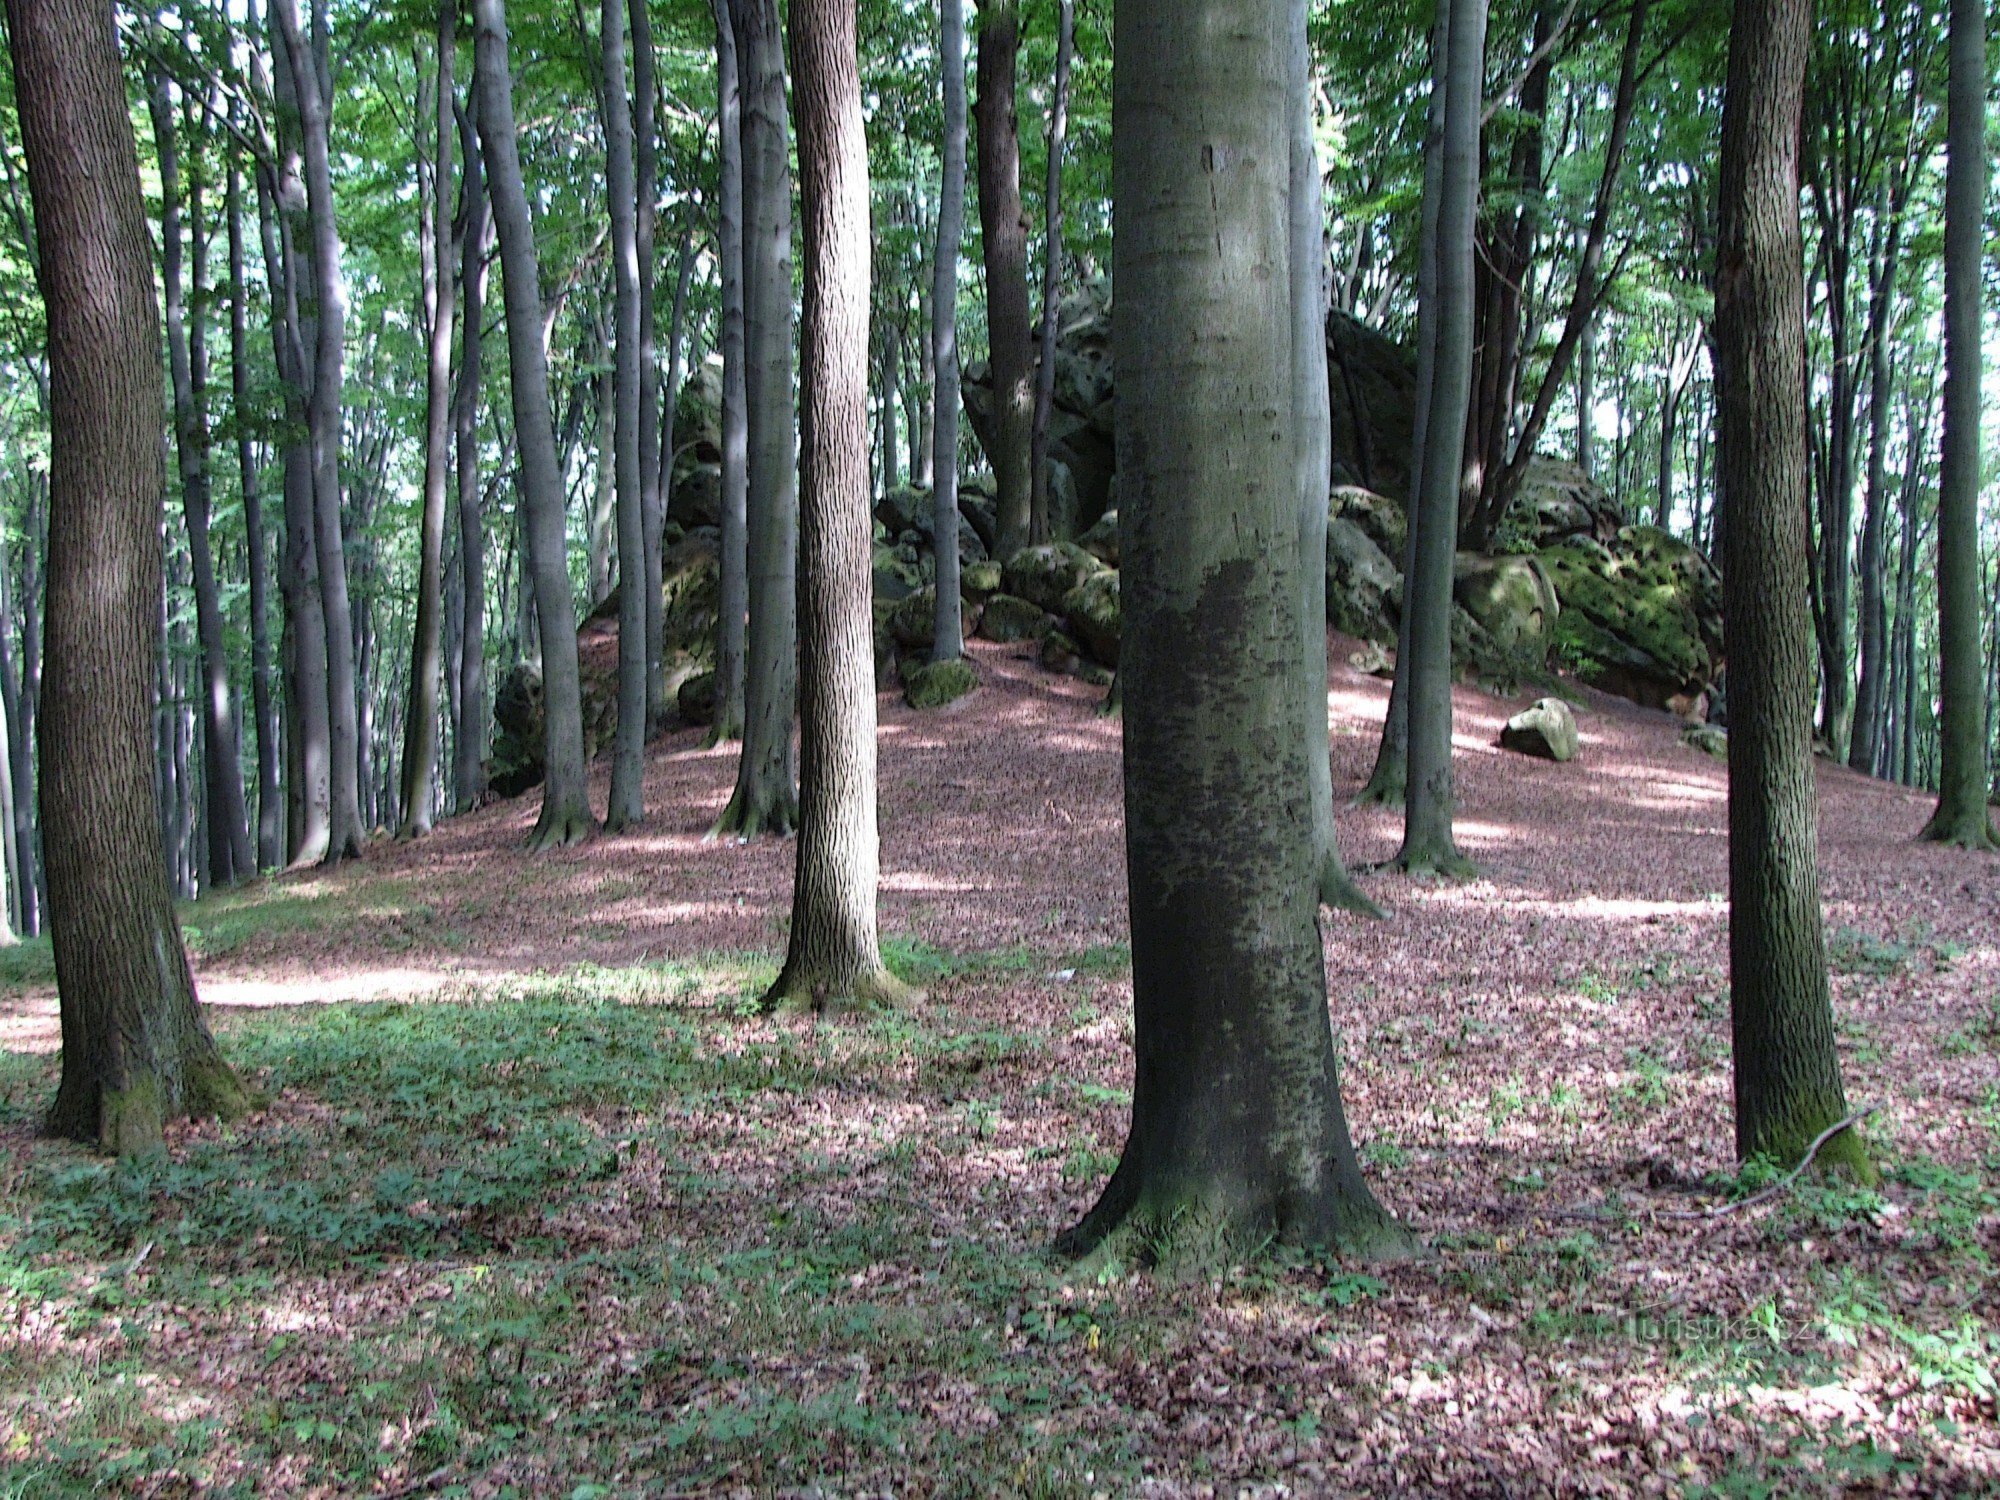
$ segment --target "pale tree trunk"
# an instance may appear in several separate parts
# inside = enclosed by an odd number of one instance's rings
[[[1812,34],[1812,0],[1737,0],[1732,26],[1721,140],[1715,298],[1719,470],[1726,505],[1722,525],[1725,634],[1729,642],[1729,820],[1731,993],[1737,1149],[1742,1160],[1764,1154],[1787,1166],[1799,1161],[1817,1134],[1847,1116],[1831,1010],[1817,867],[1817,802],[1812,749],[1815,641],[1808,606],[1808,463],[1804,311],[1798,149],[1803,78]],[[1860,1138],[1850,1131],[1824,1145],[1818,1160],[1871,1174]]]
[[[1948,163],[1945,199],[1945,367],[1941,466],[1939,482],[1937,568],[1940,656],[1940,797],[1922,837],[1973,849],[2000,845],[1987,804],[1989,775],[1981,633],[1979,520],[1982,347],[1983,210],[1987,177],[1985,130],[1986,71],[1985,12],[1980,0],[1952,0],[1950,11]]]
[[[921,490],[934,488],[935,415],[931,405],[937,393],[933,331],[936,325],[934,290],[918,281],[918,323],[920,332],[917,341],[918,382],[912,394],[918,406],[910,425],[910,483]],[[964,136],[962,128],[957,135],[959,159],[959,197],[962,233]],[[940,0],[941,8],[948,3],[960,6],[959,33],[963,37],[962,0]],[[953,138],[948,128],[946,135],[947,151]],[[963,85],[961,64],[959,84],[961,101]],[[954,267],[958,248],[954,242]],[[959,119],[963,119],[962,104]]]
[[[258,763],[257,863],[262,868],[273,868],[284,862],[284,828],[280,770],[281,741],[277,715],[276,672],[269,628],[267,555],[262,506],[262,489],[250,419],[254,407],[251,386],[241,175],[238,156],[232,148],[229,158],[226,195],[231,310],[231,381],[240,485],[244,504],[252,660],[252,709],[256,731]]]
[[[964,71],[964,0],[940,0],[942,92],[944,131],[940,195],[927,342],[931,393],[930,464],[920,454],[914,466],[916,482],[927,467],[932,485],[935,592],[932,660],[954,661],[964,653],[957,542],[959,524],[957,459],[960,399],[960,374],[956,325],[959,254],[964,228],[967,111]]]
[[[615,533],[617,423],[619,418],[616,373],[613,361],[611,328],[604,309],[600,309],[597,324],[597,374],[592,381],[596,410],[596,449],[593,473],[593,497],[588,519],[588,605],[593,608],[607,599],[612,583],[612,568]]]
[[[1067,136],[1071,65],[1074,51],[1075,0],[1059,0],[1057,52],[1047,135],[1047,162],[1044,191],[1045,225],[1041,320],[1031,432],[1031,541],[1038,544],[1050,541],[1049,498],[1051,479],[1049,449],[1055,383],[1057,338],[1060,318],[1061,257],[1063,246],[1062,206],[1063,162]]]
[[[1021,198],[1016,83],[1020,33],[1018,0],[978,0],[980,19],[977,66],[978,92],[974,112],[977,128],[978,191],[986,283],[989,359],[992,381],[994,450],[990,455],[996,481],[997,531],[996,554],[1002,561],[1028,544],[1031,528],[1031,448],[1034,404],[1026,259],[1028,226]],[[937,532],[933,541],[940,555],[953,547],[958,533],[955,513],[950,529]]]
[[[135,150],[112,14],[92,0],[8,0],[9,52],[40,249],[37,277],[46,312],[51,427],[46,680],[40,724],[42,821],[48,857],[51,926],[63,1032],[61,1084],[47,1121],[50,1132],[128,1154],[158,1149],[165,1122],[189,1115],[235,1116],[250,1100],[205,1027],[172,905],[146,747],[162,569],[158,508],[163,485],[159,420],[159,324]]]
[[[414,839],[430,832],[434,822],[439,687],[443,672],[442,581],[452,435],[451,351],[456,303],[454,224],[445,209],[445,188],[451,172],[457,0],[443,0],[438,11],[433,137],[429,192],[428,335],[425,466],[419,540],[419,576],[401,771],[401,837]]]
[[[737,785],[713,833],[743,838],[793,832],[798,820],[793,723],[797,696],[796,589],[798,510],[791,323],[792,241],[783,37],[776,0],[730,0],[742,103],[747,517],[748,640],[745,722]]]
[[[634,239],[638,281],[637,378],[637,455],[642,557],[634,577],[644,582],[643,623],[645,688],[644,733],[650,734],[664,724],[668,710],[664,656],[663,539],[665,498],[661,466],[662,415],[658,366],[654,268],[657,198],[656,56],[652,36],[649,0],[628,0],[632,62],[633,198],[635,214]]]
[[[640,459],[641,393],[641,289],[632,118],[626,91],[622,0],[601,0],[600,21],[603,73],[602,83],[614,291],[614,450],[619,588],[618,714],[606,827],[613,832],[633,828],[644,819],[643,783],[648,691],[646,533]]]
[[[1890,500],[1887,456],[1892,420],[1892,346],[1895,316],[1895,278],[1899,266],[1904,195],[1900,180],[1894,192],[1886,187],[1878,196],[1868,335],[1869,365],[1869,442],[1859,573],[1859,678],[1848,760],[1850,767],[1870,775],[1879,774],[1887,672],[1887,534]]]
[[[275,29],[280,101],[289,97],[297,113],[314,281],[316,335],[312,356],[308,417],[313,499],[312,520],[324,622],[329,736],[329,841],[325,858],[335,861],[360,854],[365,833],[360,806],[360,712],[342,530],[340,463],[345,304],[330,163],[329,124],[321,71],[301,33],[295,0],[273,0],[271,16]]]
[[[594,833],[584,755],[580,674],[573,593],[567,568],[563,486],[549,403],[539,268],[532,221],[521,171],[513,109],[504,0],[475,0],[475,68],[478,126],[502,266],[523,531],[538,628],[545,707],[545,779],[541,812],[530,845],[539,850],[579,843]]]
[[[1577,443],[1576,448],[1576,462],[1587,476],[1591,474],[1595,458],[1594,427],[1595,382],[1594,377],[1595,349],[1595,321],[1593,317],[1586,325],[1580,338],[1576,362]]]
[[[201,663],[205,826],[210,854],[210,884],[225,887],[255,876],[257,864],[250,840],[239,764],[225,634],[210,539],[212,477],[210,428],[206,409],[207,363],[205,331],[207,236],[202,222],[200,160],[191,163],[187,199],[195,250],[193,304],[185,292],[180,161],[171,88],[164,72],[154,71],[148,94],[162,193],[161,237],[165,312],[178,465],[195,598]]]
[[[868,431],[870,256],[868,163],[857,56],[855,0],[790,0],[789,37],[796,103],[804,269],[800,332],[801,369],[800,606],[801,810],[787,960],[765,1004],[817,1012],[914,998],[883,966],[877,943],[878,848]]]
[[[460,575],[464,583],[459,636],[459,685],[461,716],[455,746],[455,794],[460,811],[477,807],[485,800],[485,643],[486,543],[479,466],[479,416],[483,355],[483,319],[491,229],[481,159],[471,112],[477,108],[475,99],[458,120],[462,164],[458,237],[460,258],[458,299],[462,306],[461,353],[453,410]]]
[[[1435,404],[1433,394],[1437,352],[1439,237],[1444,137],[1449,89],[1451,4],[1441,0],[1433,27],[1431,96],[1428,104],[1419,234],[1417,371],[1408,492],[1405,498],[1406,535],[1400,565],[1403,593],[1398,619],[1396,668],[1376,757],[1369,779],[1354,799],[1355,804],[1400,808],[1405,805],[1409,765],[1409,701],[1412,655],[1412,591],[1420,532],[1420,506],[1430,418]]]
[[[1317,916],[1319,851],[1313,838],[1301,625],[1299,458],[1294,402],[1267,394],[1295,391],[1292,167],[1303,22],[1296,0],[1121,0],[1115,14],[1113,186],[1117,220],[1113,341],[1119,384],[1126,840],[1132,936],[1135,1072],[1130,1133],[1118,1168],[1095,1207],[1062,1241],[1063,1249],[1143,1261],[1220,1259],[1282,1242],[1392,1255],[1409,1244],[1362,1180],[1341,1107]]]
[[[1410,504],[1412,570],[1406,578],[1403,608],[1410,621],[1408,660],[1398,662],[1399,675],[1408,674],[1408,758],[1404,842],[1394,864],[1407,873],[1466,874],[1471,868],[1453,843],[1453,818],[1451,610],[1463,455],[1472,361],[1472,264],[1478,193],[1478,146],[1486,17],[1486,0],[1452,0],[1446,72],[1448,83],[1439,180],[1436,287],[1437,316],[1421,478]]]
[[[720,308],[719,342],[723,360],[723,387],[720,420],[721,458],[721,547],[716,658],[715,712],[708,741],[713,746],[744,737],[746,624],[749,607],[747,571],[747,409],[744,285],[744,222],[741,95],[734,29],[727,0],[713,0],[717,23],[719,114],[718,120]]]

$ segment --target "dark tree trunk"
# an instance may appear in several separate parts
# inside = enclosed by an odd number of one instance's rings
[[[1260,394],[1294,389],[1291,159],[1304,24],[1292,0],[1122,0],[1116,10],[1114,193],[1116,206],[1114,348],[1119,375],[1125,710],[1125,799],[1133,958],[1135,1065],[1131,1129],[1116,1174],[1062,1248],[1150,1260],[1227,1254],[1279,1240],[1383,1255],[1409,1244],[1361,1179],[1341,1106],[1317,919],[1318,851],[1312,836],[1301,623],[1299,463],[1293,404]],[[1277,268],[1275,276],[1244,276],[1246,264]]]
[[[868,433],[870,255],[868,162],[857,55],[855,0],[790,0],[789,36],[796,106],[804,268],[801,314],[800,625],[801,812],[787,960],[765,1003],[813,1011],[905,1001],[912,994],[884,968],[877,944],[878,849]]]
[[[63,1039],[61,1084],[48,1118],[50,1132],[127,1154],[156,1148],[165,1122],[188,1115],[240,1113],[249,1099],[205,1027],[171,902],[147,750],[150,676],[154,669],[163,562],[157,510],[163,485],[159,432],[159,325],[134,143],[111,8],[85,0],[8,0],[9,48],[39,246],[37,278],[46,311],[51,430],[46,683],[41,718],[42,806]]]
[[[941,79],[944,131],[936,247],[932,267],[927,354],[931,396],[930,463],[926,466],[920,453],[913,469],[928,470],[933,489],[933,539],[958,537],[958,449],[960,378],[956,320],[959,253],[963,236],[967,106],[964,73],[964,0],[940,0]],[[957,660],[963,653],[963,623],[957,547],[934,545],[935,603],[931,660],[939,662]]]
[[[483,318],[491,228],[473,114],[477,100],[458,119],[462,165],[458,238],[460,259],[458,299],[462,307],[461,355],[453,410],[460,575],[464,583],[459,636],[460,721],[455,746],[455,794],[460,811],[478,807],[486,796],[485,743],[485,644],[486,544],[479,467],[479,414],[483,356]]]
[[[1737,1149],[1743,1160],[1762,1154],[1788,1165],[1799,1161],[1817,1134],[1846,1117],[1829,993],[1817,867],[1817,802],[1812,750],[1814,639],[1807,601],[1808,469],[1804,311],[1798,153],[1803,76],[1812,33],[1812,0],[1736,0],[1722,128],[1715,303],[1720,475],[1727,503],[1722,532],[1725,632],[1730,645],[1729,808],[1731,982]],[[1823,1147],[1820,1160],[1870,1170],[1859,1137],[1850,1132]]]
[[[1047,135],[1047,162],[1044,193],[1045,230],[1041,320],[1031,438],[1031,540],[1038,544],[1050,541],[1049,499],[1051,479],[1049,449],[1056,370],[1056,351],[1061,299],[1061,259],[1063,248],[1062,197],[1064,154],[1067,135],[1071,67],[1074,47],[1075,0],[1059,0],[1057,52]]]
[[[669,709],[664,658],[663,543],[665,500],[661,464],[662,414],[657,352],[654,264],[658,187],[656,103],[656,65],[649,0],[628,0],[632,65],[634,249],[637,266],[637,459],[641,532],[640,561],[634,574],[644,585],[643,621],[645,688],[644,733],[650,734],[664,723]]]
[[[1982,656],[1979,530],[1983,228],[1987,171],[1985,133],[1986,70],[1985,11],[1979,0],[1952,0],[1950,14],[1948,161],[1945,202],[1945,367],[1937,551],[1941,705],[1939,803],[1922,836],[1926,839],[1975,849],[2000,845],[1988,807],[1989,749],[1985,733],[1985,676]]]
[[[623,28],[625,7],[620,0],[601,0],[600,21],[603,75],[602,98],[607,150],[607,180],[614,286],[614,466],[619,586],[618,714],[606,825],[612,832],[632,828],[644,820],[643,785],[649,671],[645,503],[640,464],[641,388],[641,286],[632,119],[626,89]]]
[[[736,789],[714,832],[744,838],[795,831],[798,813],[792,729],[797,696],[796,593],[798,509],[791,324],[792,240],[783,36],[776,0],[730,0],[742,101],[743,158],[749,619],[745,727]]]
[[[708,742],[713,745],[743,738],[745,720],[746,622],[749,609],[747,570],[747,397],[741,94],[734,31],[727,0],[713,0],[717,22],[719,117],[718,255],[720,263],[720,347],[724,364],[721,416],[721,550],[717,636],[715,713]]]
[[[978,193],[986,285],[989,357],[993,397],[993,451],[989,454],[996,481],[997,530],[996,555],[1003,561],[1028,543],[1031,530],[1031,446],[1034,402],[1031,333],[1027,283],[1027,221],[1021,197],[1016,82],[1020,35],[1018,0],[978,0],[979,24],[976,104]],[[936,534],[940,556],[958,532],[954,514],[951,528]]]
[[[1452,674],[1450,631],[1453,577],[1472,358],[1472,268],[1478,191],[1477,146],[1481,113],[1486,0],[1452,0],[1447,68],[1448,88],[1440,164],[1436,286],[1438,310],[1420,490],[1411,497],[1413,569],[1405,585],[1404,608],[1410,617],[1409,655],[1398,670],[1408,675],[1408,782],[1405,798],[1405,835],[1395,865],[1409,873],[1463,874],[1470,870],[1453,841]]]
[[[581,690],[574,603],[567,565],[563,483],[552,429],[543,338],[539,268],[529,207],[521,172],[513,110],[503,0],[475,0],[475,71],[479,133],[501,257],[523,522],[538,625],[544,688],[546,776],[541,813],[530,841],[535,849],[580,843],[594,832],[584,758]]]
[[[1895,278],[1900,258],[1903,193],[1885,190],[1877,197],[1877,235],[1872,270],[1868,338],[1869,360],[1869,443],[1859,573],[1859,679],[1848,759],[1852,769],[1879,775],[1887,676],[1887,534],[1890,503],[1887,452],[1891,431],[1892,376],[1891,357],[1895,302]]]
[[[419,574],[401,772],[401,837],[414,838],[429,834],[434,823],[439,691],[443,674],[442,581],[452,434],[451,350],[456,302],[455,226],[445,207],[452,156],[457,0],[442,0],[438,12],[434,114],[428,203],[430,252],[426,274],[429,308],[425,465],[419,540]]]

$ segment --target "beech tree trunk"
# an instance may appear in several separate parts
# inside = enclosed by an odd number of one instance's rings
[[[801,812],[787,959],[765,1003],[813,1012],[907,1001],[912,993],[885,970],[877,944],[878,850],[868,422],[870,261],[869,176],[857,52],[855,0],[790,0],[789,35],[796,107],[804,266],[801,318],[800,621]]]
[[[38,241],[37,278],[46,312],[51,422],[46,674],[40,726],[42,822],[48,861],[51,930],[61,1009],[62,1079],[47,1121],[50,1132],[128,1154],[158,1147],[165,1122],[187,1115],[235,1115],[248,1105],[247,1093],[223,1060],[203,1020],[171,901],[148,753],[150,700],[162,582],[159,324],[137,161],[111,7],[91,0],[8,0],[9,52]]]
[[[491,225],[473,116],[476,97],[458,119],[462,163],[458,238],[460,259],[458,299],[462,306],[461,355],[453,409],[460,574],[464,582],[459,645],[459,684],[461,715],[455,746],[454,788],[460,812],[480,806],[486,796],[485,739],[485,637],[486,545],[479,463],[479,416],[483,358],[483,319]]]
[[[1472,260],[1478,196],[1477,149],[1482,99],[1486,0],[1451,0],[1446,74],[1448,85],[1440,160],[1435,339],[1420,488],[1414,491],[1410,508],[1415,541],[1409,550],[1414,567],[1405,584],[1404,607],[1410,618],[1409,656],[1398,668],[1408,675],[1408,763],[1404,843],[1394,863],[1407,873],[1463,875],[1471,870],[1453,842],[1452,681],[1450,625],[1463,458],[1472,361]]]
[[[749,612],[745,726],[737,786],[714,832],[741,838],[795,832],[798,818],[793,723],[797,696],[796,587],[798,510],[791,323],[792,279],[790,180],[783,35],[776,0],[730,0],[742,101],[747,489],[747,536]]]
[[[1040,544],[1050,540],[1049,498],[1051,481],[1049,448],[1053,406],[1061,296],[1061,259],[1063,247],[1062,200],[1064,156],[1067,134],[1071,67],[1074,48],[1075,0],[1059,0],[1057,49],[1047,137],[1047,161],[1044,192],[1045,226],[1041,317],[1031,433],[1031,543]]]
[[[959,253],[964,231],[967,110],[964,70],[964,0],[940,0],[941,86],[944,120],[942,170],[927,344],[931,397],[929,455],[919,452],[913,465],[913,479],[921,485],[927,468],[933,499],[933,540],[958,536],[958,437],[961,394],[957,331]],[[963,623],[957,546],[933,545],[936,582],[932,661],[954,661],[963,655]]]
[[[1731,987],[1737,1154],[1796,1164],[1817,1134],[1846,1116],[1829,993],[1817,867],[1817,798],[1812,750],[1815,641],[1808,605],[1808,467],[1804,312],[1798,150],[1803,78],[1812,32],[1812,0],[1736,0],[1722,126],[1715,296],[1719,470],[1726,506],[1722,526],[1725,634],[1730,643],[1729,814]],[[1819,1160],[1869,1171],[1860,1138],[1849,1132],[1823,1147]]]
[[[203,796],[210,885],[224,887],[255,877],[257,861],[250,841],[237,748],[236,727],[224,625],[211,546],[212,446],[207,410],[205,231],[202,220],[200,159],[191,162],[186,198],[196,251],[191,300],[185,289],[181,207],[182,185],[172,92],[165,73],[154,69],[148,95],[162,194],[161,235],[165,317],[179,475],[195,598],[202,684]]]
[[[721,457],[721,548],[717,637],[715,711],[708,742],[713,745],[743,738],[745,718],[746,622],[749,608],[747,572],[747,407],[744,286],[744,221],[741,96],[734,30],[727,0],[713,0],[717,23],[718,89],[718,252],[720,263],[720,346],[723,359],[723,392],[720,419]]]
[[[665,501],[661,461],[662,412],[657,354],[654,262],[657,200],[656,58],[652,36],[649,0],[628,0],[632,65],[634,247],[637,266],[637,457],[641,532],[640,559],[633,577],[644,582],[643,622],[645,687],[644,733],[649,735],[664,724],[669,709],[664,661],[663,540]]]
[[[548,393],[538,257],[521,170],[512,102],[504,0],[475,0],[475,68],[479,133],[501,257],[524,537],[538,629],[545,704],[545,778],[542,810],[531,838],[531,847],[545,849],[582,842],[594,832],[584,757],[580,677],[574,600],[568,572],[562,473],[557,456]]]
[[[1303,21],[1295,0],[1121,0],[1116,9],[1114,196],[1116,206],[1114,356],[1119,374],[1125,702],[1125,794],[1136,1052],[1131,1129],[1119,1166],[1094,1209],[1062,1239],[1063,1249],[1147,1260],[1226,1254],[1279,1240],[1382,1255],[1408,1246],[1360,1176],[1341,1105],[1317,918],[1319,853],[1312,835],[1301,623],[1299,455],[1294,405],[1293,150]]]
[[[439,692],[443,674],[442,581],[452,434],[451,350],[456,303],[454,222],[444,209],[452,159],[457,0],[440,0],[436,36],[437,55],[429,197],[429,313],[424,486],[419,525],[419,577],[403,745],[400,836],[411,839],[429,834],[434,824]]]
[[[992,382],[994,451],[989,454],[995,475],[997,519],[996,556],[1003,561],[1028,544],[1031,531],[1031,452],[1034,405],[1031,332],[1027,284],[1027,220],[1021,197],[1016,85],[1020,32],[1018,0],[978,0],[979,17],[976,105],[978,192],[986,284],[989,357]],[[957,538],[956,512],[950,528],[934,534],[940,557]]]
[[[601,0],[600,21],[603,73],[602,83],[614,288],[614,449],[619,588],[618,714],[606,825],[610,831],[626,830],[644,821],[643,784],[649,675],[645,497],[642,487],[640,454],[641,400],[641,284],[632,115],[626,91],[622,0]]]
[[[329,741],[329,862],[360,854],[365,832],[360,803],[360,714],[341,512],[342,492],[339,465],[342,431],[345,296],[331,172],[328,115],[319,67],[300,30],[296,0],[273,0],[274,47],[279,50],[279,99],[291,99],[297,113],[313,271],[315,341],[311,359],[308,416],[313,501],[312,518],[325,637]]]
[[[1892,343],[1895,300],[1894,282],[1900,259],[1902,194],[1885,191],[1878,195],[1868,335],[1869,365],[1869,441],[1859,573],[1859,678],[1848,758],[1850,767],[1870,775],[1879,774],[1887,674],[1887,530],[1891,502],[1887,460],[1892,414]]]
[[[1989,810],[1989,748],[1986,736],[1979,537],[1983,224],[1987,170],[1985,132],[1986,69],[1985,12],[1980,0],[1952,0],[1950,15],[1948,158],[1945,199],[1945,366],[1937,557],[1941,700],[1939,802],[1922,835],[1926,839],[1974,849],[2000,846]]]

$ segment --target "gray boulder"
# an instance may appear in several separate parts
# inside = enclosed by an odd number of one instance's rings
[[[1502,747],[1519,753],[1560,763],[1574,759],[1579,749],[1579,737],[1574,718],[1568,705],[1559,698],[1545,697],[1508,720],[1501,733],[1499,742]]]

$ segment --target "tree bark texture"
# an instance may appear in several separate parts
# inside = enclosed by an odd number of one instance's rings
[[[957,330],[959,252],[964,232],[967,113],[964,60],[964,0],[940,0],[942,97],[944,120],[941,182],[926,351],[931,385],[930,464],[920,452],[913,463],[913,481],[924,484],[926,468],[933,495],[933,539],[958,536],[958,439],[961,396]],[[936,579],[932,661],[956,661],[963,653],[963,622],[956,546],[933,546]]]
[[[1050,540],[1049,499],[1051,481],[1049,447],[1054,395],[1056,352],[1061,300],[1061,260],[1063,248],[1062,197],[1064,156],[1067,137],[1071,66],[1074,52],[1075,0],[1059,0],[1057,48],[1047,136],[1047,160],[1044,193],[1045,226],[1041,313],[1031,432],[1031,541],[1039,545]]]
[[[720,345],[723,362],[723,394],[720,418],[721,458],[721,549],[716,657],[716,708],[708,742],[718,744],[743,738],[745,717],[746,623],[749,607],[747,573],[747,406],[741,91],[729,0],[713,0],[717,23],[719,117],[718,254],[720,265]]]
[[[46,666],[40,722],[41,802],[63,1040],[61,1084],[47,1121],[51,1132],[124,1153],[156,1148],[165,1122],[186,1115],[239,1113],[248,1095],[218,1052],[201,1014],[171,901],[148,752],[151,687],[162,585],[159,324],[136,156],[111,6],[89,0],[8,0],[9,48],[39,247],[37,277],[46,311],[51,427]]]
[[[453,410],[459,569],[464,585],[459,634],[459,685],[461,714],[455,746],[454,791],[459,811],[477,808],[486,796],[485,739],[485,645],[486,543],[479,463],[479,419],[483,361],[483,321],[491,227],[482,162],[472,116],[478,106],[474,98],[458,121],[462,165],[459,212],[459,301],[462,305],[460,358]]]
[[[994,451],[989,455],[995,475],[997,520],[996,556],[1003,561],[1028,544],[1031,532],[1031,453],[1034,406],[1031,332],[1027,280],[1028,223],[1022,201],[1016,96],[1020,29],[1019,0],[978,0],[979,23],[976,105],[978,193],[986,283],[989,360],[992,378]],[[950,527],[935,534],[940,556],[958,534],[955,513]]]
[[[1737,1153],[1795,1164],[1819,1131],[1846,1117],[1827,978],[1817,865],[1817,805],[1812,750],[1815,641],[1808,605],[1808,466],[1804,310],[1798,150],[1803,80],[1812,27],[1812,0],[1736,0],[1722,130],[1715,294],[1719,465],[1727,506],[1722,524],[1725,632],[1730,644],[1729,822],[1731,988]],[[1823,1147],[1820,1160],[1867,1167],[1860,1141],[1850,1133]]]
[[[649,734],[664,723],[669,709],[664,658],[663,543],[665,500],[661,461],[662,414],[657,351],[654,265],[658,187],[656,98],[657,82],[649,0],[628,0],[632,65],[633,196],[635,212],[634,240],[638,280],[638,424],[637,457],[641,520],[641,557],[637,575],[644,581],[645,732]]]

